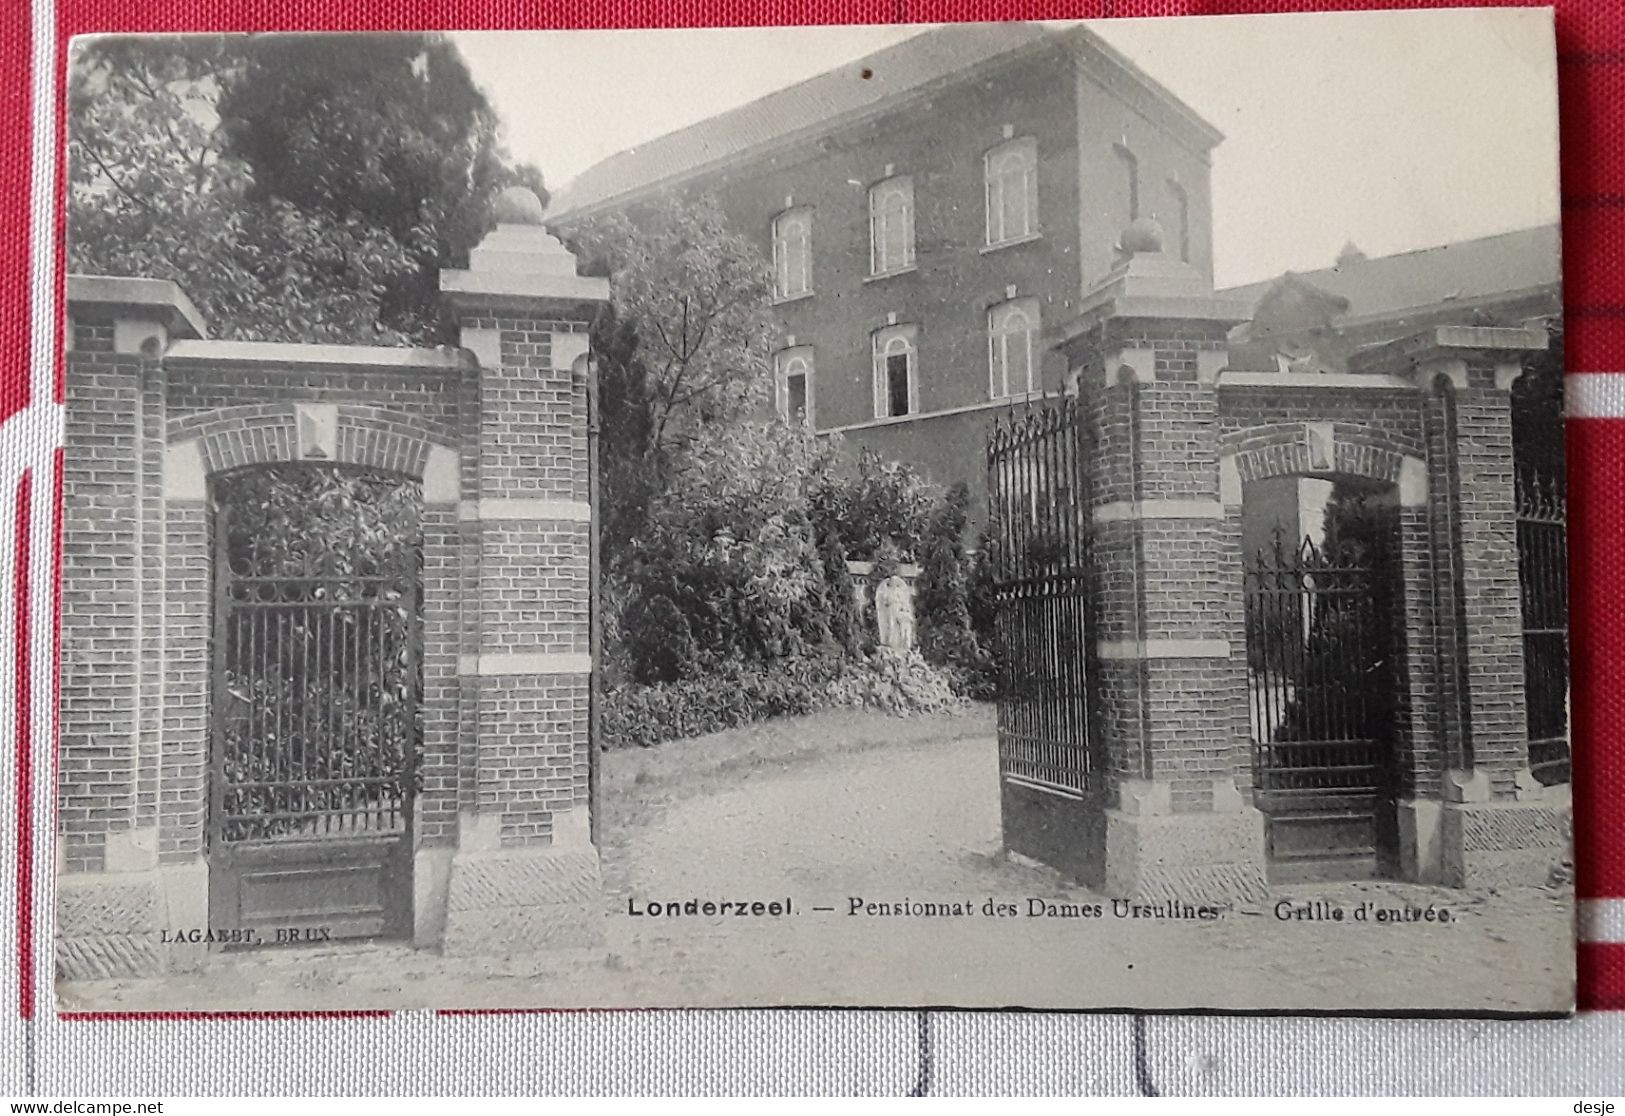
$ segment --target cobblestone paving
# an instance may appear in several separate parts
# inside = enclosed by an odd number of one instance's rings
[[[1212,921],[1026,917],[1029,901],[1111,905],[1039,867],[999,857],[996,762],[992,737],[980,732],[959,739],[915,741],[661,781],[609,777],[617,795],[605,848],[605,949],[597,953],[453,960],[395,945],[353,945],[218,956],[208,971],[160,980],[103,981],[66,987],[64,1009],[279,1010],[322,1008],[807,1005],[1101,1006],[1488,1010],[1514,1004],[1530,1010],[1562,1010],[1572,961],[1570,904],[1560,892],[1531,889],[1484,895],[1381,882],[1294,886]],[[1280,900],[1355,908],[1448,907],[1453,921],[1404,925],[1276,919]],[[771,901],[788,897],[796,912],[783,918],[632,917],[627,906],[691,899]],[[848,913],[853,901],[963,903],[976,915],[879,918]],[[989,899],[1013,905],[1015,916],[987,917],[980,912]]]

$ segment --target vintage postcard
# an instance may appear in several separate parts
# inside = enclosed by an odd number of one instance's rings
[[[55,950],[60,1008],[83,1011],[822,1006],[1557,1014],[1572,1009],[1574,976],[1555,52],[1550,11],[1523,9],[1117,21],[664,31],[82,38],[69,54],[65,472]]]

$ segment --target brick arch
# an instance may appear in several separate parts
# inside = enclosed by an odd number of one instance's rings
[[[1420,446],[1365,426],[1339,422],[1292,422],[1262,424],[1224,435],[1221,447],[1221,460],[1241,484],[1280,476],[1338,474],[1397,484],[1413,475],[1426,475]]]
[[[171,447],[187,442],[195,445],[205,475],[242,467],[300,460],[297,448],[297,407],[292,404],[262,404],[221,407],[169,421],[165,435]],[[435,448],[454,452],[456,448],[438,437],[427,423],[406,412],[371,405],[341,404],[332,406],[336,437],[333,463],[363,466],[425,479]]]

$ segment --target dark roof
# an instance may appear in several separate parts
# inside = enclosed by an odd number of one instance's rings
[[[926,88],[947,83],[1002,56],[1045,42],[1078,44],[1130,76],[1204,136],[1210,146],[1221,138],[1218,132],[1085,27],[1053,32],[1030,22],[948,24],[916,35],[881,51],[757,99],[742,106],[610,156],[585,170],[554,199],[550,221],[677,181],[725,161],[808,133],[816,134],[883,109],[890,102]]]
[[[1552,224],[1381,257],[1355,260],[1320,270],[1287,273],[1290,277],[1349,302],[1341,321],[1348,324],[1389,317],[1410,310],[1446,303],[1470,305],[1521,293],[1556,287],[1560,281],[1560,227]],[[1278,278],[1232,288],[1221,293],[1250,299],[1256,304],[1283,280]]]

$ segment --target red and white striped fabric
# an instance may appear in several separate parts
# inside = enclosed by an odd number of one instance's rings
[[[127,1092],[393,1091],[556,1090],[564,1079],[528,1060],[470,1079],[470,1052],[509,1041],[608,1061],[577,1066],[582,1091],[884,1090],[918,1085],[937,1049],[936,1085],[976,1089],[1025,1058],[1008,1088],[1145,1089],[1144,1074],[1156,1070],[1159,1028],[1178,1070],[1199,1084],[1221,1045],[1239,1057],[1275,1058],[1304,1084],[1308,1058],[1328,1061],[1324,1083],[1359,1082],[1363,1089],[1423,1085],[1465,1092],[1509,1059],[1558,1071],[1568,1064],[1614,1065],[1625,1016],[1499,1032],[1489,1044],[1480,1024],[1383,1024],[1370,1021],[1152,1021],[1149,1056],[1145,1029],[1116,1019],[938,1016],[937,1022],[898,1015],[625,1014],[593,1024],[579,1017],[367,1019],[262,1019],[59,1023],[51,1018],[49,941],[61,419],[62,74],[69,37],[91,32],[625,27],[1072,18],[1441,6],[1412,0],[990,0],[567,0],[549,5],[513,0],[9,0],[0,9],[0,236],[0,579],[12,598],[0,612],[0,733],[15,752],[14,785],[0,796],[1,899],[14,914],[0,934],[8,1002],[0,1012],[0,1048],[29,1050],[26,1070],[0,1069],[0,1094],[74,1088],[81,1096],[114,1080]],[[1572,553],[1575,786],[1582,1009],[1625,1011],[1625,610],[1625,327],[1625,138],[1618,107],[1625,103],[1625,8],[1616,0],[1556,0],[1561,108]],[[201,1078],[171,1062],[171,1076],[94,1077],[103,1059],[134,1066],[186,1057],[177,1042],[217,1061]],[[762,1067],[681,1070],[721,1045],[741,1055],[759,1049]],[[327,1052],[346,1046],[347,1078],[326,1059],[290,1069],[292,1044]],[[1227,1079],[1235,1089],[1285,1087],[1256,1063]],[[576,1040],[592,1026],[608,1046],[593,1055]],[[1580,1078],[1532,1076],[1551,1091]],[[1079,1068],[1045,1078],[1058,1059]],[[1439,1028],[1418,1043],[1413,1025]],[[965,1062],[944,1061],[962,1047]]]

